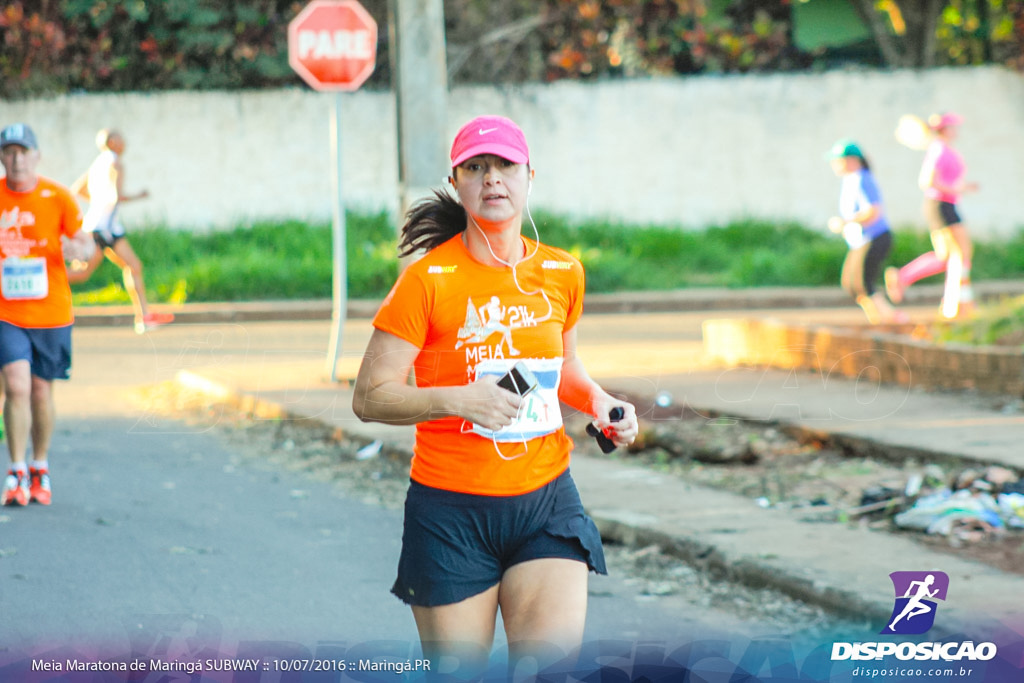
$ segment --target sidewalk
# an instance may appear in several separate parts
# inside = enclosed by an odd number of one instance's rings
[[[941,570],[950,576],[950,593],[930,636],[980,630],[1020,618],[1015,596],[1024,589],[1024,577],[929,550],[905,537],[841,525],[805,522],[799,510],[759,508],[754,501],[729,493],[696,487],[669,476],[613,460],[579,456],[571,467],[586,506],[607,537],[646,544],[656,543],[689,561],[725,572],[730,578],[757,586],[769,586],[836,611],[881,623],[893,609],[893,589],[888,574],[901,570]],[[952,393],[928,393],[896,386],[872,386],[869,396],[855,381],[838,378],[815,378],[777,370],[723,369],[702,365],[699,342],[682,340],[672,346],[671,358],[662,350],[638,350],[619,378],[600,373],[603,386],[621,391],[669,392],[677,405],[687,404],[699,410],[759,420],[774,420],[865,447],[925,458],[996,463],[1024,472],[1021,436],[1024,432],[1024,414],[994,409]],[[411,452],[414,428],[364,424],[352,414],[350,391],[344,383],[326,382],[320,361],[286,357],[274,349],[258,364],[229,364],[178,373],[178,383],[245,410],[327,424],[348,438],[367,443],[380,439],[393,448]],[[832,290],[738,292],[730,299],[727,292],[596,298],[588,300],[587,311],[701,310],[713,302],[715,310],[750,306],[752,300],[799,307],[839,305]],[[179,322],[310,319],[302,316],[330,316],[329,301],[279,305],[254,304],[187,308],[177,313]],[[118,312],[78,311],[79,324],[116,324]],[[341,358],[338,377],[354,378],[360,359],[354,355]],[[356,302],[348,311],[353,318],[375,308],[373,302]],[[621,344],[607,351],[622,359]],[[1024,291],[1024,285],[1014,283],[1012,292]]]

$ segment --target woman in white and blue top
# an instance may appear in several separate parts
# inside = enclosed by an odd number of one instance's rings
[[[839,215],[829,219],[829,227],[834,233],[842,234],[850,248],[842,267],[841,284],[864,311],[871,323],[905,322],[907,316],[893,307],[884,293],[876,288],[882,274],[882,266],[892,246],[892,237],[879,190],[866,159],[857,144],[850,140],[840,140],[833,145],[828,155],[834,172],[842,179],[839,207]]]

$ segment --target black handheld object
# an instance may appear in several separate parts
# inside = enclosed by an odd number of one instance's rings
[[[524,363],[521,361],[515,364],[509,371],[498,380],[497,384],[504,389],[523,397],[538,387],[538,381],[536,377]]]
[[[595,437],[603,453],[609,453],[616,449],[616,446],[612,440],[595,426],[593,423],[589,423],[586,428],[587,434]],[[614,407],[609,413],[609,421],[616,422],[620,420],[624,417],[624,410],[620,407]]]

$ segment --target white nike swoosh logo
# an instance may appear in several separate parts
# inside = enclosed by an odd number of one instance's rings
[[[492,128],[488,129],[479,129],[478,133],[480,134],[478,135],[484,135],[488,133],[493,132],[497,130],[497,128]]]

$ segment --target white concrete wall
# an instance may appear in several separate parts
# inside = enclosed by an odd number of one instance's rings
[[[116,127],[123,132],[128,145],[124,156],[126,192],[149,189],[150,199],[125,205],[123,216],[129,226],[152,221],[182,228],[229,227],[241,221],[286,217],[327,219],[331,216],[329,132],[334,96],[295,89],[268,91],[220,93],[174,93],[106,95],[78,95],[25,102],[3,103],[0,107],[0,122],[21,120],[32,125],[39,139],[42,155],[40,172],[69,184],[86,169],[97,152],[93,138],[100,127]],[[353,207],[378,209],[391,206],[397,174],[393,101],[389,94],[360,93],[343,99],[343,186]]]
[[[701,227],[743,217],[796,220],[821,227],[834,210],[839,184],[822,156],[837,137],[857,138],[872,162],[894,223],[922,225],[916,177],[922,155],[898,145],[892,134],[899,116],[952,109],[967,117],[958,146],[982,192],[963,199],[962,213],[978,237],[1012,233],[1024,224],[1022,161],[1024,157],[1024,75],[997,67],[913,72],[833,72],[813,75],[717,76],[590,83],[567,82],[511,88],[458,88],[450,96],[448,141],[464,120],[481,113],[503,113],[516,119],[527,133],[537,174],[532,206],[574,216],[610,217],[615,220]],[[334,96],[297,89],[255,92],[82,95],[0,104],[0,123],[27,121],[37,130],[43,151],[42,172],[70,184],[95,155],[94,132],[105,125],[123,129],[129,144],[125,159],[128,192],[148,187],[152,198],[126,207],[125,220],[135,226],[154,221],[182,228],[229,227],[241,221],[284,217],[330,219],[330,125]],[[398,199],[394,101],[391,93],[362,91],[343,96],[343,190],[349,208],[395,213]],[[448,169],[438,168],[438,186]]]

